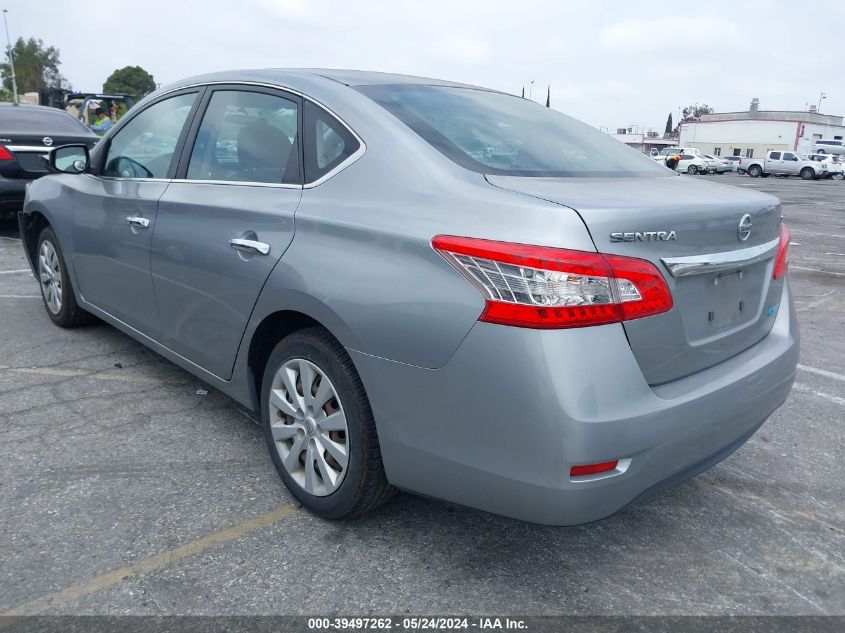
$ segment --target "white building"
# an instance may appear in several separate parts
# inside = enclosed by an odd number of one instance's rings
[[[631,126],[624,128],[617,128],[616,133],[610,135],[614,138],[637,150],[647,154],[654,148],[658,150],[668,147],[676,146],[678,142],[678,138],[664,138],[657,135],[650,130],[644,132],[637,126]]]
[[[707,154],[740,156],[747,157],[761,156],[770,150],[792,150],[801,153],[813,153],[815,140],[841,140],[845,135],[844,117],[817,113],[812,105],[810,111],[771,111],[759,110],[759,101],[755,97],[748,112],[718,113],[703,115],[699,121],[681,123],[679,145],[683,147],[695,147]]]

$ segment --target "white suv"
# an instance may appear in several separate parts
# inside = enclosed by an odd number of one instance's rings
[[[814,146],[815,153],[824,154],[845,155],[845,141],[837,139],[835,140],[816,140]]]

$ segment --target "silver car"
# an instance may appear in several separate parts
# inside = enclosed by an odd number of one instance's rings
[[[51,175],[32,183],[20,219],[21,234],[50,319],[61,327],[76,327],[99,317],[259,414],[273,461],[289,490],[309,509],[327,518],[351,517],[380,505],[398,488],[533,522],[565,526],[600,519],[647,495],[700,473],[740,447],[789,395],[798,359],[798,327],[786,275],[789,237],[776,197],[679,176],[601,132],[525,99],[486,89],[434,80],[366,72],[318,70],[265,70],[206,75],[175,83],[143,99],[89,154],[85,146],[64,146],[50,153]]]

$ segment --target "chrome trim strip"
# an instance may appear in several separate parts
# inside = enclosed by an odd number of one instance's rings
[[[316,104],[334,117],[356,138],[360,145],[358,150],[329,172],[314,182],[303,184],[302,189],[310,189],[318,186],[358,160],[366,152],[366,145],[362,138],[347,124],[345,120],[328,107],[319,101],[297,90],[276,83],[241,80],[220,80],[209,82],[203,82],[176,87],[154,95],[155,100],[161,96],[186,89],[199,88],[207,86],[225,85],[240,86],[238,85],[263,87],[285,91]],[[173,182],[178,182],[175,178]]]
[[[756,246],[736,250],[703,255],[669,258],[662,258],[661,262],[666,266],[672,276],[676,278],[725,271],[748,265],[774,257],[779,244],[780,237],[769,242]]]
[[[207,180],[191,179],[181,179],[175,178],[171,180],[171,184],[197,184],[220,185],[247,186],[271,188],[296,189],[301,189],[302,185],[296,184],[274,183],[268,183],[249,181],[237,181],[217,180],[205,179]]]
[[[56,147],[48,146],[39,146],[17,145],[5,145],[6,149],[13,152],[31,152],[48,153]]]

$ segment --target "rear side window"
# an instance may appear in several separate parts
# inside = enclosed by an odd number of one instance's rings
[[[304,105],[305,169],[305,177],[306,183],[312,183],[318,180],[340,165],[360,148],[360,143],[350,131],[333,116],[312,102],[305,101]]]
[[[0,107],[0,130],[8,132],[40,134],[57,134],[79,135],[91,134],[90,130],[81,122],[68,113],[58,109],[43,107],[31,107],[24,105],[17,106],[6,106]]]
[[[770,158],[772,159],[779,160],[781,157],[781,153],[779,152],[771,152],[770,154]]]
[[[481,173],[498,175],[563,177],[657,175],[667,175],[665,169],[652,160],[601,131],[527,99],[501,93],[479,89],[411,84],[357,86],[358,90],[386,109],[448,158],[465,168]]]
[[[187,179],[279,184],[299,184],[298,117],[299,104],[295,101],[267,93],[232,90],[218,90],[213,93],[197,134],[187,171]]]

